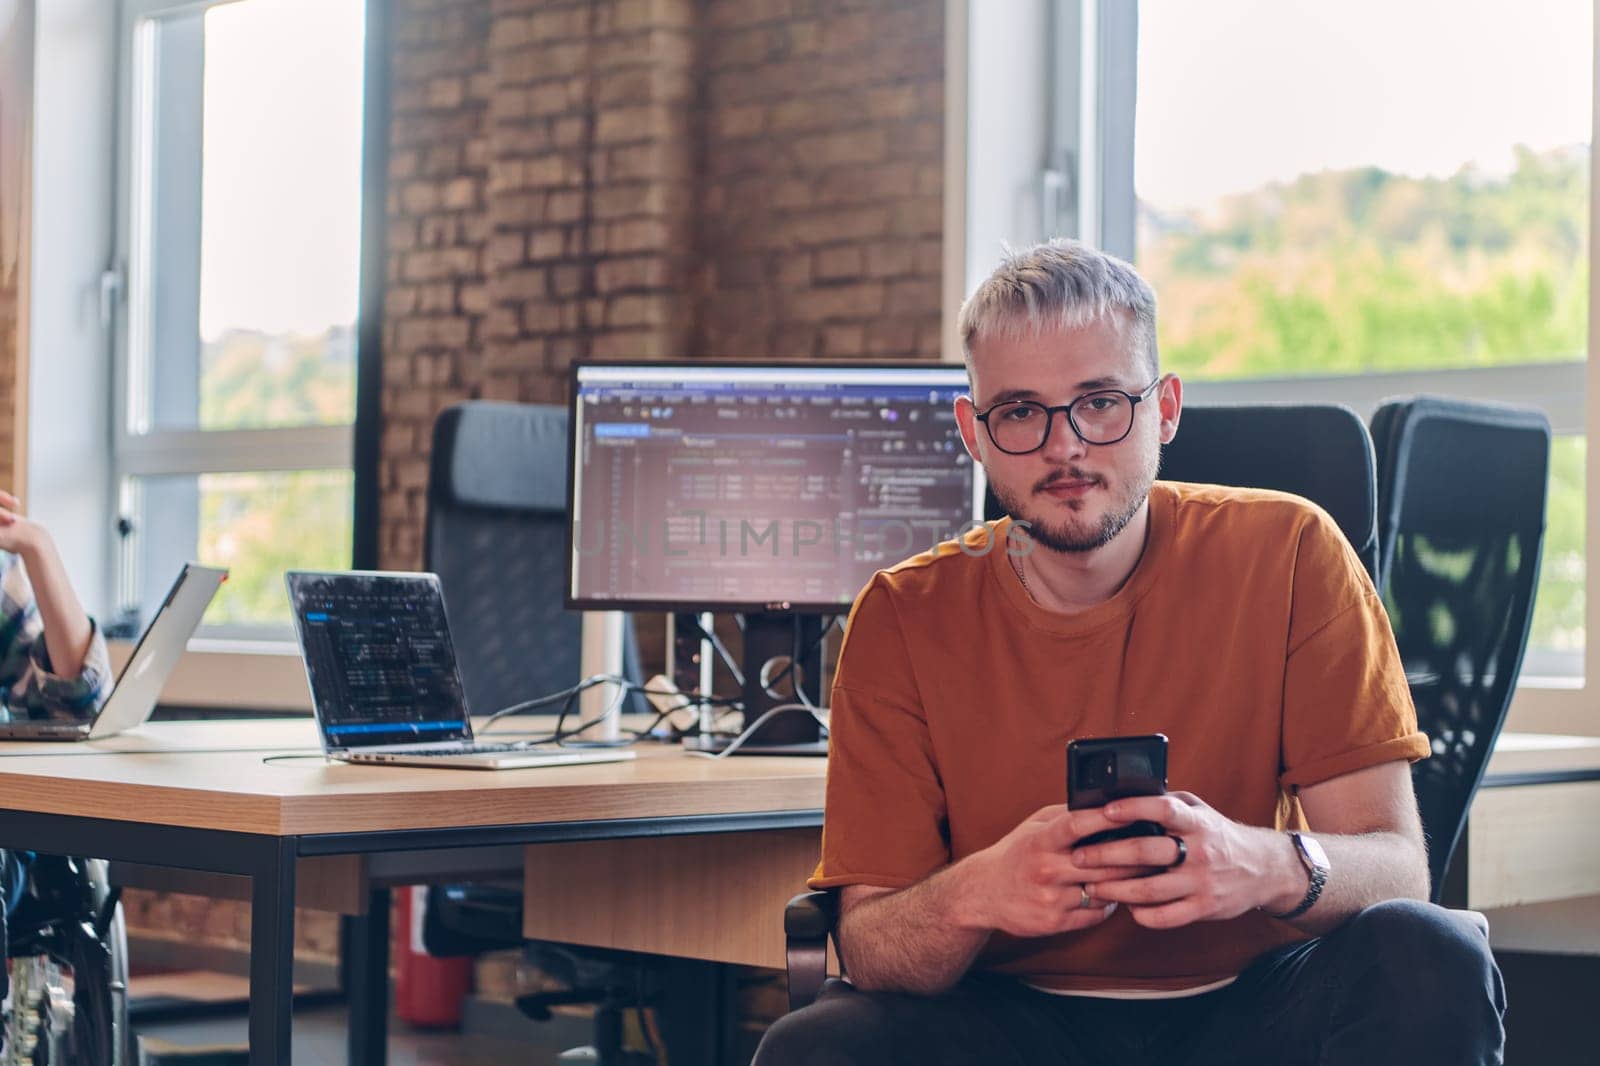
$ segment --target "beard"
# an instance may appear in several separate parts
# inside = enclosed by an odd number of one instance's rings
[[[1096,519],[1081,517],[1043,519],[1007,487],[991,481],[990,488],[1001,505],[1014,521],[1027,523],[1026,531],[1032,540],[1048,549],[1065,554],[1090,552],[1106,546],[1126,527],[1146,501],[1156,473],[1156,463],[1149,463],[1147,469],[1121,490],[1111,486],[1106,510]],[[1101,487],[1107,486],[1104,478],[1072,466],[1058,469],[1034,484],[1032,492],[1037,493],[1060,480],[1091,480]],[[1069,501],[1066,506],[1081,513],[1085,506],[1084,501]]]

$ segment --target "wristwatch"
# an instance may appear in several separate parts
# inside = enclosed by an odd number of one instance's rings
[[[1292,920],[1307,912],[1318,900],[1325,886],[1331,867],[1325,851],[1321,845],[1313,836],[1297,831],[1292,831],[1287,834],[1294,843],[1297,855],[1309,878],[1309,886],[1305,895],[1297,906],[1288,912],[1270,915],[1278,920]]]

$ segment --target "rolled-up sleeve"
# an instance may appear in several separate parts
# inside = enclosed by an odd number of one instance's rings
[[[1321,515],[1302,534],[1295,572],[1293,622],[1286,666],[1283,705],[1281,787],[1290,792],[1386,762],[1417,760],[1429,756],[1428,738],[1418,730],[1415,711],[1388,617],[1363,568],[1332,521]]]
[[[25,676],[21,699],[31,716],[70,720],[87,720],[97,713],[111,690],[111,673],[107,646],[97,624],[91,618],[92,638],[82,667],[75,675],[63,676],[54,672],[44,638],[34,641],[29,650],[29,669]]]
[[[91,619],[92,636],[80,671],[63,677],[54,670],[28,577],[16,557],[7,555],[0,564],[5,568],[0,577],[0,692],[4,695],[6,719],[48,719],[83,722],[95,716],[110,693],[112,677],[107,647],[99,626]]]

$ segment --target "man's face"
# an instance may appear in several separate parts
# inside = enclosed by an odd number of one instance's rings
[[[1029,454],[1015,455],[1000,451],[975,415],[1004,400],[1030,400],[1049,406],[1068,404],[1088,392],[1112,387],[1137,396],[1153,383],[1145,358],[1134,349],[1132,322],[1120,314],[1073,329],[1052,329],[1019,339],[991,337],[975,343],[972,352],[973,404],[958,403],[957,415],[968,452],[985,467],[991,489],[1013,519],[1028,521],[1032,538],[1045,546],[1061,552],[1088,552],[1109,543],[1139,511],[1158,471],[1160,447],[1176,432],[1182,388],[1171,376],[1133,408],[1133,426],[1125,438],[1112,445],[1088,445],[1074,433],[1063,412],[1055,412],[1045,446]]]

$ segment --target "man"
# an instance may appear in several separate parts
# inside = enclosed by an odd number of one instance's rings
[[[1011,517],[877,574],[856,600],[836,675],[823,854],[811,886],[841,889],[840,946],[851,984],[830,982],[815,1005],[781,1020],[765,1037],[756,1066],[964,1063],[1083,1066],[1163,1063],[1473,1064],[1501,1061],[1503,989],[1483,935],[1466,919],[1426,903],[1429,877],[1408,762],[1427,756],[1386,616],[1366,573],[1330,518],[1304,500],[1278,493],[1156,482],[1161,447],[1178,431],[1183,387],[1157,367],[1154,293],[1128,264],[1065,240],[1010,257],[964,306],[960,321],[973,394],[956,405],[965,444]],[[1066,811],[1064,747],[1074,738],[1159,733],[1169,736],[1171,795]],[[1142,819],[1160,823],[1166,835],[1075,847],[1086,835]]]
[[[111,673],[104,639],[79,603],[48,531],[20,514],[20,502],[9,493],[0,492],[0,718],[30,717],[84,720],[93,716],[109,694]],[[27,856],[0,850],[0,944],[6,941],[5,915],[15,906],[23,890]],[[0,968],[0,997],[4,996],[9,981]]]

